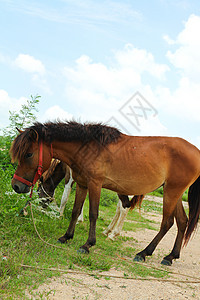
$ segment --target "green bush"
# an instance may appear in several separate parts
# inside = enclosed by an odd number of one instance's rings
[[[116,193],[109,190],[103,189],[101,194],[101,198],[100,203],[102,206],[110,206],[114,203],[117,203],[119,199]]]

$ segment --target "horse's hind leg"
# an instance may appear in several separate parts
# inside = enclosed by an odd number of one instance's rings
[[[171,215],[171,216],[167,218],[165,217],[164,216],[161,225],[160,230],[158,233],[148,246],[142,251],[136,254],[135,258],[133,259],[136,261],[145,261],[145,257],[147,256],[151,256],[156,247],[161,240],[167,232],[172,226],[174,222],[174,215]]]
[[[118,196],[122,203],[122,207],[125,208],[130,208],[131,207],[131,203],[127,195],[124,195],[118,194]]]
[[[163,217],[161,225],[160,230],[158,233],[148,246],[142,251],[137,254],[136,255],[134,260],[137,261],[145,261],[145,257],[147,256],[151,256],[157,245],[172,226],[174,222],[174,218],[175,210],[177,203],[183,192],[183,190],[180,191],[182,192],[177,192],[176,188],[173,189],[166,186],[164,189],[163,208]]]
[[[129,210],[129,208],[123,208],[121,204],[120,211],[120,213],[117,223],[115,227],[108,236],[109,239],[114,240],[116,236],[120,235],[121,231],[123,227],[124,222]]]
[[[107,228],[107,230],[106,228],[103,232],[103,234],[107,236],[114,228],[118,220],[120,215],[120,211],[122,206],[121,200],[119,200],[117,206],[116,212],[114,217],[113,219]]]
[[[176,239],[174,245],[174,246],[171,252],[168,256],[165,257],[161,263],[165,265],[170,265],[172,264],[172,260],[180,257],[180,252],[184,235],[187,225],[187,221],[188,219],[185,212],[184,207],[183,209],[182,199],[180,198],[177,204],[175,211],[175,217],[177,225],[178,230]]]

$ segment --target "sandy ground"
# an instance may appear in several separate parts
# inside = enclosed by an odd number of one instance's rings
[[[97,278],[84,274],[64,274],[59,278],[52,279],[35,290],[30,295],[27,291],[27,296],[31,299],[48,299],[52,300],[69,299],[115,299],[126,300],[139,299],[143,300],[150,299],[200,299],[200,231],[199,229],[193,238],[189,243],[188,246],[182,249],[181,256],[179,260],[174,261],[172,267],[165,267],[173,273],[168,279],[172,282],[161,281],[153,279],[149,280],[116,278],[117,275],[123,277],[124,273],[113,269],[101,274],[107,274],[110,278]],[[173,245],[176,232],[176,226],[173,226],[168,233],[160,243],[156,249],[152,257],[148,257],[146,263],[157,268],[161,268],[160,262],[165,255],[169,253]],[[157,233],[152,230],[145,229],[137,232],[121,232],[125,236],[131,236],[138,240],[138,244],[142,251]],[[161,217],[156,214],[142,212],[142,215],[158,222],[158,229],[160,223]],[[160,198],[153,200],[160,201]],[[181,281],[187,281],[187,283]]]

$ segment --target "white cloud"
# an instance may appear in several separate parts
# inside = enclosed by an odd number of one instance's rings
[[[165,125],[171,118],[175,125],[176,120],[180,121],[179,128],[182,122],[199,122],[200,118],[199,114],[200,108],[200,87],[197,74],[200,70],[200,42],[197,48],[198,43],[191,36],[189,32],[199,26],[200,17],[191,16],[186,23],[183,30],[173,42],[177,49],[173,52],[168,52],[167,56],[171,63],[173,63],[175,68],[170,70],[166,64],[161,64],[157,63],[153,55],[146,50],[136,48],[131,45],[126,45],[124,49],[113,52],[114,58],[106,64],[93,62],[91,58],[87,56],[82,56],[76,60],[75,67],[65,67],[64,73],[67,80],[66,85],[66,93],[67,97],[79,110],[79,115],[85,120],[106,121],[113,117],[127,128],[129,125],[119,115],[119,110],[126,101],[137,91],[141,92],[144,97],[158,110],[158,117],[141,121],[141,134],[164,135],[172,135],[180,131],[175,128],[171,133],[162,123],[162,115],[164,115]],[[163,81],[168,71],[170,77],[178,67],[182,71],[175,83],[174,89],[170,89],[167,81]],[[192,53],[196,53],[199,57],[196,62],[199,67],[197,67],[194,80],[191,75],[195,61],[195,56],[191,57]],[[149,75],[149,84],[144,83],[143,76]],[[155,87],[151,86],[151,78],[155,79],[157,83]],[[183,52],[182,60],[176,56],[180,50]],[[185,56],[189,58],[191,62],[187,66]],[[170,44],[172,42],[169,37]],[[169,128],[173,127],[169,124]]]
[[[186,77],[182,77],[179,81],[177,88],[172,92],[169,88],[163,87],[158,87],[156,91],[158,97],[160,98],[163,111],[165,110],[166,113],[170,113],[170,115],[177,116],[177,119],[185,120],[185,122],[191,121],[200,122],[200,88],[199,84],[193,82]]]
[[[44,75],[45,73],[45,68],[42,62],[39,60],[30,55],[26,54],[19,54],[15,60],[14,63],[16,66],[29,73],[37,73],[41,75]]]
[[[163,38],[169,45],[174,45],[175,43],[176,42],[167,35],[164,35]]]
[[[44,64],[39,60],[30,55],[26,54],[19,54],[12,64],[13,65],[21,69],[26,72],[27,72],[31,74],[32,83],[43,92],[49,95],[53,94],[52,93],[51,89],[47,81],[47,73]]]
[[[154,117],[155,116],[150,116],[146,121],[143,117],[143,119],[141,119],[140,131],[140,135],[151,136],[151,135],[156,136],[163,136],[168,134],[168,131],[166,127],[160,121],[158,116]]]
[[[178,47],[175,52],[169,51],[167,53],[167,57],[174,66],[180,70],[182,75],[188,77],[194,81],[199,82],[200,70],[200,40],[199,36],[200,28],[200,16],[191,15],[186,23],[184,28],[177,37],[175,42]]]
[[[144,71],[148,73],[152,76],[158,79],[162,79],[164,78],[167,71],[169,71],[169,67],[168,66],[164,64],[160,64],[156,63],[154,57],[151,53],[144,49],[139,49],[130,44],[127,44],[124,48],[123,50],[119,50],[115,52],[115,58],[120,68],[127,70],[134,70],[134,73],[142,75]]]
[[[132,45],[128,44],[121,50],[113,51],[114,58],[107,65],[102,63],[93,62],[91,58],[85,55],[84,55],[77,59],[74,67],[64,67],[64,74],[66,78],[66,95],[69,100],[79,112],[79,116],[84,120],[101,121],[105,122],[113,117],[122,118],[117,114],[122,105],[137,91],[149,95],[147,100],[154,101],[153,93],[150,85],[143,85],[143,76],[148,74],[157,80],[161,81],[165,78],[165,74],[170,68],[166,65],[156,63],[152,54],[145,50],[136,48]],[[157,128],[162,125],[157,121]],[[119,122],[125,122],[125,119]]]
[[[0,123],[0,127],[4,127],[8,125],[9,114],[9,110],[12,111],[16,111],[21,108],[21,105],[26,103],[27,99],[28,98],[23,97],[17,98],[10,97],[8,93],[5,90],[1,89],[0,90],[0,110],[1,114]]]
[[[64,72],[68,82],[67,87],[74,86],[78,87],[81,90],[87,90],[104,95],[108,95],[111,97],[123,97],[124,93],[134,92],[136,87],[140,86],[142,83],[142,76],[145,72],[160,80],[164,77],[169,68],[167,65],[156,63],[152,54],[142,49],[138,49],[129,44],[125,46],[123,50],[115,51],[114,54],[114,61],[110,63],[110,67],[100,63],[94,63],[89,57],[84,55],[76,60],[76,64],[74,68],[69,67],[65,67]]]
[[[95,63],[87,56],[82,56],[76,60],[76,64],[74,68],[68,67],[64,67],[64,73],[67,80],[67,93],[69,88],[78,88],[79,90],[93,92],[103,97],[105,96],[114,97],[119,99],[134,92],[136,88],[142,85],[142,75],[146,72],[159,79],[164,76],[168,68],[166,65],[155,63],[153,55],[144,50],[137,49],[130,45],[126,45],[123,50],[115,51],[114,54],[114,61],[108,66],[101,63]]]
[[[60,120],[61,121],[70,120],[72,119],[72,115],[60,107],[61,106],[56,105],[47,109],[44,114],[41,118],[42,123],[43,122],[50,121]]]
[[[0,92],[0,106],[1,112],[2,114],[2,110],[6,108],[6,109],[11,110],[16,110],[16,107],[18,107],[25,103],[27,99],[25,97],[21,97],[18,99],[11,97],[10,97],[6,91],[1,89]]]
[[[200,16],[191,15],[186,22],[182,31],[178,35],[174,42],[176,46],[176,50],[167,52],[167,57],[172,64],[173,64],[175,68],[175,72],[179,69],[179,77],[176,88],[173,90],[167,87],[158,87],[156,91],[157,95],[161,100],[161,104],[163,109],[165,109],[166,113],[169,113],[174,116],[177,116],[177,119],[183,119],[183,120],[199,122],[200,120],[200,87],[199,83],[200,71],[200,40],[199,36],[200,28]]]

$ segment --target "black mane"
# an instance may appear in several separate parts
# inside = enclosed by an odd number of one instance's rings
[[[74,141],[79,141],[85,143],[83,144],[93,141],[97,141],[100,145],[105,146],[110,143],[114,142],[118,139],[121,134],[119,130],[113,127],[108,126],[100,123],[86,123],[82,124],[74,121],[67,122],[50,122],[42,124],[43,123],[36,123],[29,128],[38,132],[40,138],[46,142],[50,143],[56,140],[59,141],[69,142]]]
[[[29,135],[30,130],[37,132],[40,140],[50,144],[54,141],[70,142],[77,141],[86,144],[90,142],[95,141],[99,146],[105,146],[109,144],[117,141],[121,136],[121,132],[117,129],[113,127],[99,123],[86,123],[82,124],[74,121],[70,121],[68,122],[49,122],[44,124],[37,122],[32,126],[28,128],[15,138],[11,149],[11,153],[13,160],[19,159],[18,160],[22,159],[31,142]]]

